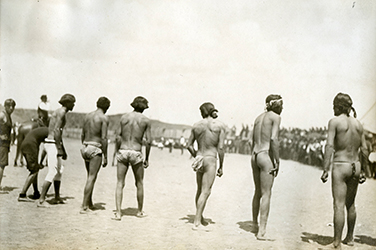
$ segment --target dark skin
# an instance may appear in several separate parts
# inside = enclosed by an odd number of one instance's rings
[[[258,226],[258,217],[260,214],[260,227],[257,234],[257,240],[266,240],[265,235],[270,206],[271,195],[271,191],[275,177],[277,177],[279,169],[279,146],[278,137],[281,120],[280,114],[283,108],[282,103],[273,110],[270,110],[257,117],[254,123],[252,151],[252,157],[251,161],[253,172],[253,177],[255,185],[255,191],[252,204],[253,222]]]
[[[344,225],[344,206],[347,210],[347,217],[348,229],[346,237],[342,243],[353,245],[353,233],[355,225],[356,216],[355,205],[355,198],[359,182],[364,182],[364,168],[361,164],[357,164],[359,161],[359,150],[366,151],[366,143],[363,128],[359,121],[352,117],[348,116],[349,111],[346,113],[340,113],[337,107],[334,106],[335,117],[330,120],[328,126],[328,133],[327,142],[324,159],[324,170],[322,174],[321,179],[324,183],[328,180],[330,165],[333,164],[332,173],[332,192],[334,203],[334,240],[333,244],[335,248],[341,248],[341,238]]]

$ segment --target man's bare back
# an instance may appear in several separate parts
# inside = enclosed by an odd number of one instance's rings
[[[106,139],[107,137],[107,129],[109,121],[108,122],[108,117],[100,110],[96,110],[86,115],[84,122],[83,129],[83,135],[82,139],[85,141],[92,141],[100,143],[102,143],[102,139]]]
[[[120,120],[121,128],[120,137],[121,135],[121,144],[120,149],[133,150],[137,151],[141,151],[142,146],[142,142],[144,134],[146,139],[149,143],[151,139],[150,126],[150,121],[147,117],[142,114],[138,112],[132,112],[123,115]]]
[[[265,112],[256,118],[254,125],[253,138],[253,152],[257,154],[262,151],[268,151],[271,145],[270,144],[271,140],[278,140],[278,135],[279,125],[281,120],[280,116],[273,112]]]
[[[217,176],[220,177],[223,175],[224,146],[225,126],[222,122],[216,120],[218,111],[212,103],[207,102],[201,105],[200,109],[203,120],[200,121],[194,124],[191,134],[188,140],[187,147],[188,150],[195,159],[192,166],[196,174],[197,190],[195,198],[196,204],[196,213],[192,230],[198,230],[200,225],[204,226],[208,224],[203,217],[203,212],[214,182],[216,172],[217,156],[218,154],[219,162],[219,167],[217,171]],[[197,141],[198,147],[198,151],[195,150],[193,145],[195,141]]]
[[[337,117],[334,117],[330,122],[336,129],[336,137],[334,141],[334,147],[335,151],[333,161],[347,161],[351,162],[359,160],[359,154],[358,152],[361,145],[361,138],[363,133],[363,129],[359,121],[352,117],[349,117],[345,115],[341,115]]]
[[[277,176],[279,168],[279,144],[278,140],[279,128],[281,120],[280,113],[282,112],[283,104],[282,97],[278,95],[269,95],[266,99],[266,107],[267,111],[258,116],[255,121],[254,124],[252,139],[252,153],[251,162],[253,173],[253,178],[255,186],[255,192],[253,197],[252,206],[253,222],[258,229],[258,231],[256,236],[258,240],[270,240],[265,237],[266,231],[266,226],[270,207],[271,191],[275,177]],[[258,219],[260,215],[260,227],[258,228]]]
[[[222,122],[212,119],[205,119],[193,125],[193,132],[198,144],[198,150],[197,154],[204,156],[210,156],[217,157],[217,148],[219,144],[224,139],[220,137],[224,137],[224,133],[222,133],[224,130],[224,125]]]
[[[335,248],[341,248],[341,242],[349,245],[353,245],[353,235],[356,219],[355,198],[357,191],[359,182],[361,183],[365,180],[364,173],[364,169],[359,160],[359,156],[360,150],[366,150],[366,145],[362,125],[356,119],[356,114],[355,110],[352,106],[352,100],[348,94],[338,93],[333,101],[333,108],[335,117],[330,120],[328,124],[328,132],[327,143],[325,147],[324,166],[324,170],[321,179],[324,183],[328,180],[328,172],[332,164],[332,188],[334,215],[334,239],[333,244]],[[342,233],[345,221],[344,208],[346,206],[347,214],[347,235],[342,242]],[[351,109],[354,113],[354,118],[349,116]]]

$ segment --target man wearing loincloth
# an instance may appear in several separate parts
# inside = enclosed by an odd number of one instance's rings
[[[28,133],[22,143],[21,148],[22,155],[26,158],[27,168],[30,172],[20,193],[17,201],[30,201],[26,195],[27,191],[31,184],[33,184],[34,193],[33,195],[33,199],[40,199],[40,194],[38,190],[38,174],[40,169],[44,167],[38,163],[39,149],[41,144],[47,137],[49,131],[47,127],[41,127],[32,130]]]
[[[72,111],[74,107],[76,99],[73,95],[69,94],[64,94],[59,101],[62,106],[53,112],[52,116],[51,116],[48,129],[49,129],[48,137],[45,140],[45,149],[47,153],[48,165],[48,172],[45,179],[42,189],[41,195],[37,203],[37,207],[48,207],[45,201],[48,190],[52,183],[54,181],[55,197],[55,203],[60,204],[64,204],[64,201],[60,198],[60,194],[61,178],[63,170],[62,161],[67,159],[67,154],[64,147],[63,143],[62,136],[63,129],[66,123],[66,116],[67,112]]]
[[[151,147],[151,124],[149,119],[141,113],[148,108],[148,102],[144,97],[138,96],[134,100],[130,105],[134,108],[133,112],[124,114],[120,120],[120,131],[117,133],[121,140],[121,144],[117,154],[117,176],[116,199],[116,211],[112,219],[121,221],[121,207],[123,195],[123,189],[125,185],[125,177],[129,167],[131,165],[135,179],[135,183],[137,190],[138,211],[136,215],[138,217],[145,217],[146,215],[143,210],[144,191],[143,186],[144,168],[147,168],[149,165],[148,161]],[[143,143],[143,137],[146,148],[145,159],[144,159],[141,151]]]
[[[357,192],[358,184],[365,181],[364,167],[359,160],[359,154],[368,155],[362,124],[356,119],[356,114],[355,110],[352,106],[352,100],[348,94],[338,93],[334,99],[333,104],[334,113],[335,117],[330,120],[328,124],[328,132],[327,143],[325,147],[324,166],[324,170],[321,179],[324,183],[328,180],[328,173],[332,162],[332,190],[334,214],[334,240],[333,244],[335,248],[341,248],[341,240],[344,223],[344,208],[346,205],[347,213],[347,234],[343,243],[349,245],[354,245],[353,235],[356,218],[355,201],[355,197]],[[354,117],[349,116],[351,110],[353,111]]]
[[[265,237],[266,229],[270,206],[271,192],[274,180],[278,173],[279,169],[279,143],[278,138],[281,120],[280,114],[281,114],[283,107],[283,101],[280,95],[271,94],[266,99],[266,111],[257,117],[254,124],[252,139],[253,142],[251,151],[252,153],[251,162],[255,189],[252,204],[253,225],[259,229],[256,236],[258,240],[272,240]],[[260,225],[258,225],[258,217],[260,214]]]
[[[101,166],[106,167],[107,165],[107,145],[108,147],[107,135],[109,122],[108,118],[105,114],[110,106],[110,100],[105,97],[100,97],[97,102],[97,110],[94,111],[86,115],[83,125],[81,139],[83,146],[81,149],[81,154],[85,162],[85,166],[87,171],[87,179],[84,191],[83,201],[80,213],[83,214],[90,212],[90,209],[95,209],[92,199],[92,195],[97,175]],[[103,157],[103,164],[102,161],[102,155]]]
[[[203,217],[203,212],[211,191],[215,178],[217,172],[217,176],[221,177],[223,174],[224,146],[225,132],[225,126],[221,121],[216,120],[218,111],[212,103],[207,102],[200,106],[200,110],[203,120],[196,123],[194,125],[187,143],[187,148],[191,155],[195,158],[192,167],[196,174],[197,190],[195,198],[196,208],[196,213],[192,230],[198,230],[201,226],[205,226],[208,224]],[[197,140],[198,148],[197,152],[194,148],[194,142]],[[217,154],[219,159],[219,168],[217,169]]]
[[[11,115],[13,112],[15,108],[16,104],[14,100],[12,99],[6,99],[4,103],[4,109],[0,114],[0,193],[3,194],[7,194],[8,192],[2,188],[1,184],[5,167],[8,166],[10,146],[11,142],[11,134],[13,126],[12,123]]]

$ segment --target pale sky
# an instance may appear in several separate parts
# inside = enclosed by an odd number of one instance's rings
[[[308,128],[312,126],[326,126],[329,119],[333,116],[332,101],[337,92],[348,93],[352,98],[360,119],[376,101],[376,1],[318,0],[213,1],[160,0],[154,1],[98,0],[1,0],[1,66],[0,103],[9,98],[15,99],[18,108],[36,108],[42,94],[47,94],[53,110],[59,107],[58,100],[65,93],[75,94],[77,100],[74,112],[89,112],[95,109],[96,100],[101,96],[107,96],[112,102],[108,114],[117,114],[131,111],[130,102],[138,95],[147,97],[150,108],[144,112],[148,117],[166,122],[192,125],[201,118],[198,108],[203,102],[210,101],[219,109],[219,119],[231,127],[235,125],[240,129],[242,123],[251,125],[256,117],[263,111],[266,96],[272,93],[281,94],[284,100],[284,109],[282,113],[282,126]]]

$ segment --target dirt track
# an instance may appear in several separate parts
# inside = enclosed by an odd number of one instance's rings
[[[210,232],[196,232],[191,230],[194,215],[195,175],[190,166],[191,162],[187,150],[182,156],[179,149],[169,153],[167,149],[161,150],[152,147],[149,169],[145,171],[145,195],[144,210],[149,216],[145,218],[135,217],[137,207],[133,174],[128,172],[123,202],[123,216],[121,222],[111,220],[115,206],[114,196],[116,181],[116,167],[109,166],[99,172],[94,192],[93,199],[96,205],[102,208],[89,215],[79,214],[86,177],[84,165],[79,153],[80,144],[78,140],[65,139],[68,155],[63,176],[61,192],[67,204],[54,206],[48,209],[37,208],[35,203],[18,202],[17,197],[28,173],[25,167],[6,166],[3,184],[10,190],[9,194],[0,194],[0,249],[289,249],[325,249],[331,246],[333,231],[331,224],[333,212],[330,183],[322,184],[320,180],[321,170],[290,161],[282,161],[280,173],[274,184],[267,234],[277,240],[270,242],[261,242],[256,240],[250,226],[251,214],[251,202],[253,190],[252,172],[249,165],[250,156],[232,154],[226,155],[223,177],[215,180],[214,186],[205,211],[205,216],[210,222]],[[356,240],[354,247],[343,246],[343,249],[376,249],[376,180],[368,180],[359,189],[356,202],[358,214],[357,223],[355,230]],[[42,169],[39,178],[40,187],[48,170]],[[15,146],[10,155],[10,163],[14,158]],[[113,146],[111,143],[109,154],[111,163]],[[53,187],[49,193],[49,199],[53,199]],[[30,187],[29,194],[33,193]]]

